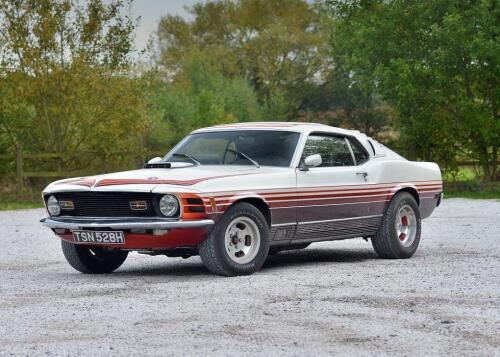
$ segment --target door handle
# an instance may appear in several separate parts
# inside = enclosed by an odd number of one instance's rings
[[[366,172],[357,172],[356,175],[359,175],[363,176],[363,177],[366,182],[368,174],[367,172]]]

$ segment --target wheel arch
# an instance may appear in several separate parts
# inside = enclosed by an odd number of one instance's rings
[[[235,204],[243,202],[248,203],[256,207],[264,216],[265,217],[268,224],[269,228],[271,227],[272,219],[271,211],[269,205],[263,198],[251,196],[252,197],[248,197],[240,198],[234,201],[231,206],[234,206]]]
[[[413,197],[416,201],[418,206],[420,206],[420,199],[418,191],[415,187],[409,186],[405,186],[407,187],[401,187],[397,188],[394,192],[394,196],[395,195],[401,192],[407,192],[413,196]]]

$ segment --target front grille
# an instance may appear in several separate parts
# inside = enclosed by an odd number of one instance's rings
[[[148,193],[118,192],[66,192],[53,194],[59,200],[71,200],[74,204],[74,210],[62,210],[61,215],[66,216],[106,217],[149,217],[158,216],[154,207],[155,195]],[[147,203],[147,209],[143,210],[132,210],[130,206],[130,201],[143,201]]]

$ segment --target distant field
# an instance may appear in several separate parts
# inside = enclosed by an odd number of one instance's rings
[[[40,208],[44,207],[43,202],[42,204],[41,199],[39,202],[31,201],[25,201],[5,202],[0,200],[0,210],[14,210],[25,209],[36,208]]]
[[[14,193],[0,192],[0,210],[16,210],[21,209],[40,208],[44,207],[39,191],[31,191],[18,195]]]
[[[443,173],[443,180],[445,181],[449,181],[453,182],[458,181],[472,181],[479,180],[480,174],[471,166],[461,166],[463,167],[459,167],[458,172],[454,173],[447,172]]]
[[[484,190],[476,192],[474,191],[462,191],[458,189],[453,189],[447,190],[446,187],[444,191],[445,193],[445,199],[450,198],[459,198],[482,199],[500,199],[500,191],[498,187],[494,190]]]
[[[484,182],[480,179],[479,174],[473,167],[468,166],[464,166],[459,168],[458,172],[454,174],[446,173],[443,174],[445,198],[457,197],[458,198],[489,199],[500,199],[500,182]]]

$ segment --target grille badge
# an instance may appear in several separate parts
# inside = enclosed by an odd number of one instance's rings
[[[73,201],[67,200],[63,200],[59,201],[59,206],[60,206],[62,210],[72,210],[74,209],[74,205]]]
[[[148,209],[148,205],[146,201],[130,201],[130,203],[129,204],[131,209],[135,211],[144,211]]]

